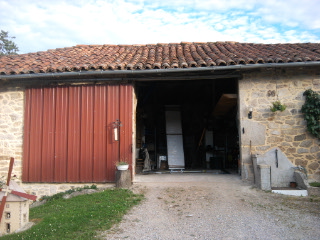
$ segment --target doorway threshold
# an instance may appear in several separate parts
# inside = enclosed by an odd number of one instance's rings
[[[226,170],[222,169],[192,169],[188,170],[184,169],[173,169],[169,170],[154,170],[138,173],[138,175],[141,174],[141,175],[154,174],[172,174],[177,173],[181,174],[186,173],[204,173],[221,174],[230,174],[230,172]]]

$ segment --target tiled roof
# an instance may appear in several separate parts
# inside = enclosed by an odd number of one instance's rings
[[[153,69],[184,68],[234,65],[247,64],[280,63],[315,61],[320,61],[320,43],[274,44],[264,44],[225,42],[187,43],[183,42],[179,43],[138,45],[78,45],[73,47],[61,48],[40,52],[0,57],[0,75],[35,73],[62,72],[67,72],[89,70],[130,70]]]

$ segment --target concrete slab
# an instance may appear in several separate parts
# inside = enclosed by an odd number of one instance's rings
[[[272,190],[273,193],[284,194],[284,195],[297,196],[308,196],[308,191],[306,190]]]

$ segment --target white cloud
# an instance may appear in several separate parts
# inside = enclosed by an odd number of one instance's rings
[[[77,44],[130,44],[147,43],[193,41],[228,41],[251,42],[320,42],[320,17],[317,13],[317,9],[320,9],[320,1],[314,0],[270,0],[266,1],[246,0],[229,0],[227,5],[225,1],[217,0],[200,1],[192,0],[155,0],[151,1],[137,0],[76,0],[72,1],[60,0],[44,0],[40,1],[30,0],[0,0],[0,29],[8,31],[12,36],[16,36],[15,41],[22,52],[31,52],[61,47],[73,46]]]

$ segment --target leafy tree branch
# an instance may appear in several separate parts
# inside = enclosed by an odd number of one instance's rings
[[[1,30],[0,35],[0,56],[3,55],[12,55],[17,54],[17,53],[19,50],[16,44],[11,40],[9,39],[13,39],[16,37],[9,37],[9,32],[7,32],[3,30]]]

